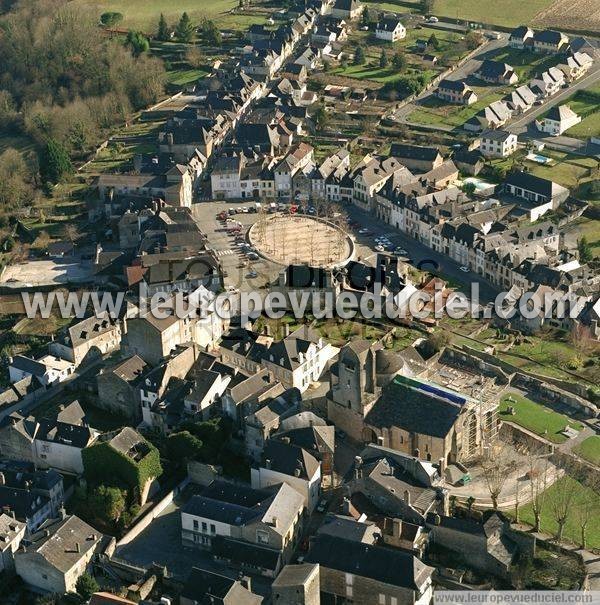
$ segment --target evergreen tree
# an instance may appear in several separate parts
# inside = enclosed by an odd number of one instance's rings
[[[168,25],[165,16],[161,12],[158,24],[157,35],[157,39],[161,41],[168,41],[170,38],[170,33]]]
[[[401,52],[397,52],[392,59],[392,64],[394,68],[398,71],[403,71],[407,65],[407,61],[405,55]]]
[[[357,65],[361,65],[365,63],[366,59],[364,50],[362,46],[358,45],[355,50],[354,57],[354,64]]]
[[[127,35],[126,42],[127,46],[131,47],[134,56],[138,56],[145,52],[147,52],[150,48],[149,40],[145,37],[143,33],[139,31],[134,31],[130,30]]]
[[[76,583],[76,590],[79,595],[83,600],[87,602],[91,598],[92,594],[99,590],[99,586],[95,579],[87,573],[83,573],[78,579]]]
[[[41,175],[44,181],[54,184],[59,182],[67,175],[71,173],[73,169],[72,164],[66,149],[62,144],[55,139],[51,138],[47,142],[39,157]]]
[[[380,58],[379,62],[380,68],[386,68],[388,65],[389,61],[385,49],[382,49]]]
[[[440,48],[440,44],[437,38],[434,33],[432,33],[429,39],[427,44],[431,47],[436,50]]]
[[[578,241],[577,245],[578,249],[579,259],[581,263],[587,263],[593,260],[593,252],[591,247],[585,236],[582,236]]]
[[[184,12],[181,17],[175,29],[175,34],[177,38],[180,42],[186,43],[190,43],[192,41],[194,34],[194,27],[191,21],[187,12]]]

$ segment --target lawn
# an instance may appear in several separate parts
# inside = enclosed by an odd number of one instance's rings
[[[478,97],[478,101],[470,106],[457,105],[448,103],[434,96],[430,96],[425,99],[419,104],[417,109],[408,115],[407,120],[413,123],[428,125],[444,125],[454,127],[460,127],[466,122],[491,103],[502,98],[506,92],[502,89],[494,87],[480,86],[474,86],[473,88]]]
[[[434,14],[454,18],[490,24],[495,24],[512,27],[531,22],[537,14],[551,5],[554,0],[530,0],[526,2],[522,0],[496,0],[495,2],[478,0],[435,0]]]
[[[585,139],[595,136],[600,136],[600,84],[589,89],[577,91],[574,95],[569,98],[566,102],[575,113],[582,117],[582,121],[578,124],[570,128],[565,135]]]
[[[596,435],[586,438],[575,450],[576,453],[583,458],[594,464],[600,465],[600,436]]]
[[[124,19],[120,26],[126,28],[138,27],[150,32],[156,27],[160,13],[163,13],[169,22],[175,22],[185,10],[194,21],[198,21],[203,17],[215,18],[238,6],[239,2],[235,0],[206,0],[200,3],[194,0],[181,0],[175,3],[170,0],[102,0],[92,3],[87,0],[75,0],[78,4],[88,7],[96,12],[100,16],[103,12],[113,11],[123,14]],[[219,22],[221,28],[223,23]]]
[[[594,512],[589,523],[587,533],[587,548],[600,548],[600,494],[578,482],[569,476],[565,476],[560,479],[545,492],[546,496],[542,509],[541,528],[543,532],[553,535],[557,533],[557,525],[553,517],[553,503],[563,496],[565,489],[571,489],[574,493],[569,515],[565,526],[564,537],[576,543],[580,542],[581,532],[578,521],[578,512],[589,499],[596,501]],[[530,503],[520,509],[520,521],[533,525],[534,517]]]
[[[499,415],[502,420],[515,423],[555,443],[562,443],[568,439],[559,432],[568,425],[577,430],[581,429],[582,425],[562,414],[558,413],[515,392],[504,394],[500,402],[499,409]],[[514,407],[516,413],[512,415],[508,414],[507,409],[510,406]]]
[[[505,46],[489,54],[487,58],[507,63],[514,68],[519,77],[519,83],[523,84],[546,70],[550,67],[556,66],[557,60],[555,56],[536,53],[530,51],[515,49]]]
[[[185,86],[196,82],[198,79],[208,75],[209,71],[202,69],[196,69],[191,68],[187,69],[178,69],[167,72],[168,83],[177,86]]]

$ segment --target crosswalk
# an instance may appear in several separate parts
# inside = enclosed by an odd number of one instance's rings
[[[225,249],[227,250],[220,250],[216,251],[216,255],[218,258],[234,254],[234,250],[230,249]]]

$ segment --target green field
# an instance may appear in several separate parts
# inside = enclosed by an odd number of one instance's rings
[[[596,504],[587,529],[587,548],[600,548],[600,498],[599,494],[568,476],[565,476],[547,490],[542,510],[541,528],[543,532],[553,535],[557,532],[557,525],[553,517],[552,510],[553,503],[567,489],[573,490],[574,494],[570,509],[570,513],[564,531],[564,537],[576,543],[580,542],[581,532],[578,521],[578,512],[589,499],[595,500]],[[533,525],[534,521],[534,516],[530,505],[526,505],[520,509],[520,521]]]
[[[75,0],[79,5],[88,7],[100,16],[104,12],[112,11],[122,13],[124,17],[123,22],[119,25],[125,28],[138,27],[146,31],[155,27],[161,11],[169,22],[173,22],[181,16],[182,12],[187,12],[193,20],[200,20],[203,16],[213,18],[223,14],[238,6],[238,0],[206,0],[199,2],[192,0],[181,0],[177,3],[167,0],[102,0],[93,3],[86,0]]]
[[[489,0],[436,0],[433,13],[437,15],[489,24],[494,24],[512,27],[531,22],[538,13],[552,4],[553,0],[497,0],[493,2]]]
[[[568,130],[565,135],[585,139],[595,136],[600,136],[600,84],[589,89],[578,91],[571,97],[566,102],[575,113],[582,117],[582,121]]]
[[[586,438],[575,450],[576,453],[583,458],[594,464],[600,465],[600,436],[596,435]]]
[[[491,53],[486,57],[493,60],[507,63],[512,66],[519,77],[519,84],[524,84],[533,77],[540,74],[549,68],[557,65],[557,60],[555,56],[536,53],[530,51],[515,49],[505,46]]]
[[[425,99],[419,104],[417,109],[408,115],[407,120],[414,123],[428,125],[438,125],[454,127],[460,127],[470,119],[491,103],[502,98],[506,94],[493,87],[480,87],[474,86],[473,89],[478,97],[477,102],[469,106],[451,104],[434,96],[430,96]]]
[[[507,393],[502,398],[499,407],[499,415],[502,420],[515,423],[555,443],[561,443],[566,441],[566,437],[559,433],[567,424],[578,431],[582,428],[581,424],[540,404],[534,402],[516,393]],[[511,415],[507,413],[507,408],[511,406],[515,408],[515,415]],[[513,401],[508,401],[510,396]]]

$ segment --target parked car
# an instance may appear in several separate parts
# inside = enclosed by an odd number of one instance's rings
[[[385,250],[385,248],[383,244],[378,244],[375,246],[375,250],[380,252],[384,252]]]
[[[404,249],[400,247],[396,247],[394,250],[394,254],[400,256],[407,256],[408,254],[408,252]]]
[[[430,16],[428,20],[426,20],[430,23],[438,23],[439,21],[439,19],[438,18],[434,16]]]
[[[326,499],[321,499],[316,509],[318,513],[324,513],[327,508],[327,506],[328,504]]]
[[[460,271],[466,273],[470,272],[470,269],[466,266],[460,266]]]
[[[254,278],[258,277],[258,275],[256,271],[252,270],[247,274],[247,278]]]

